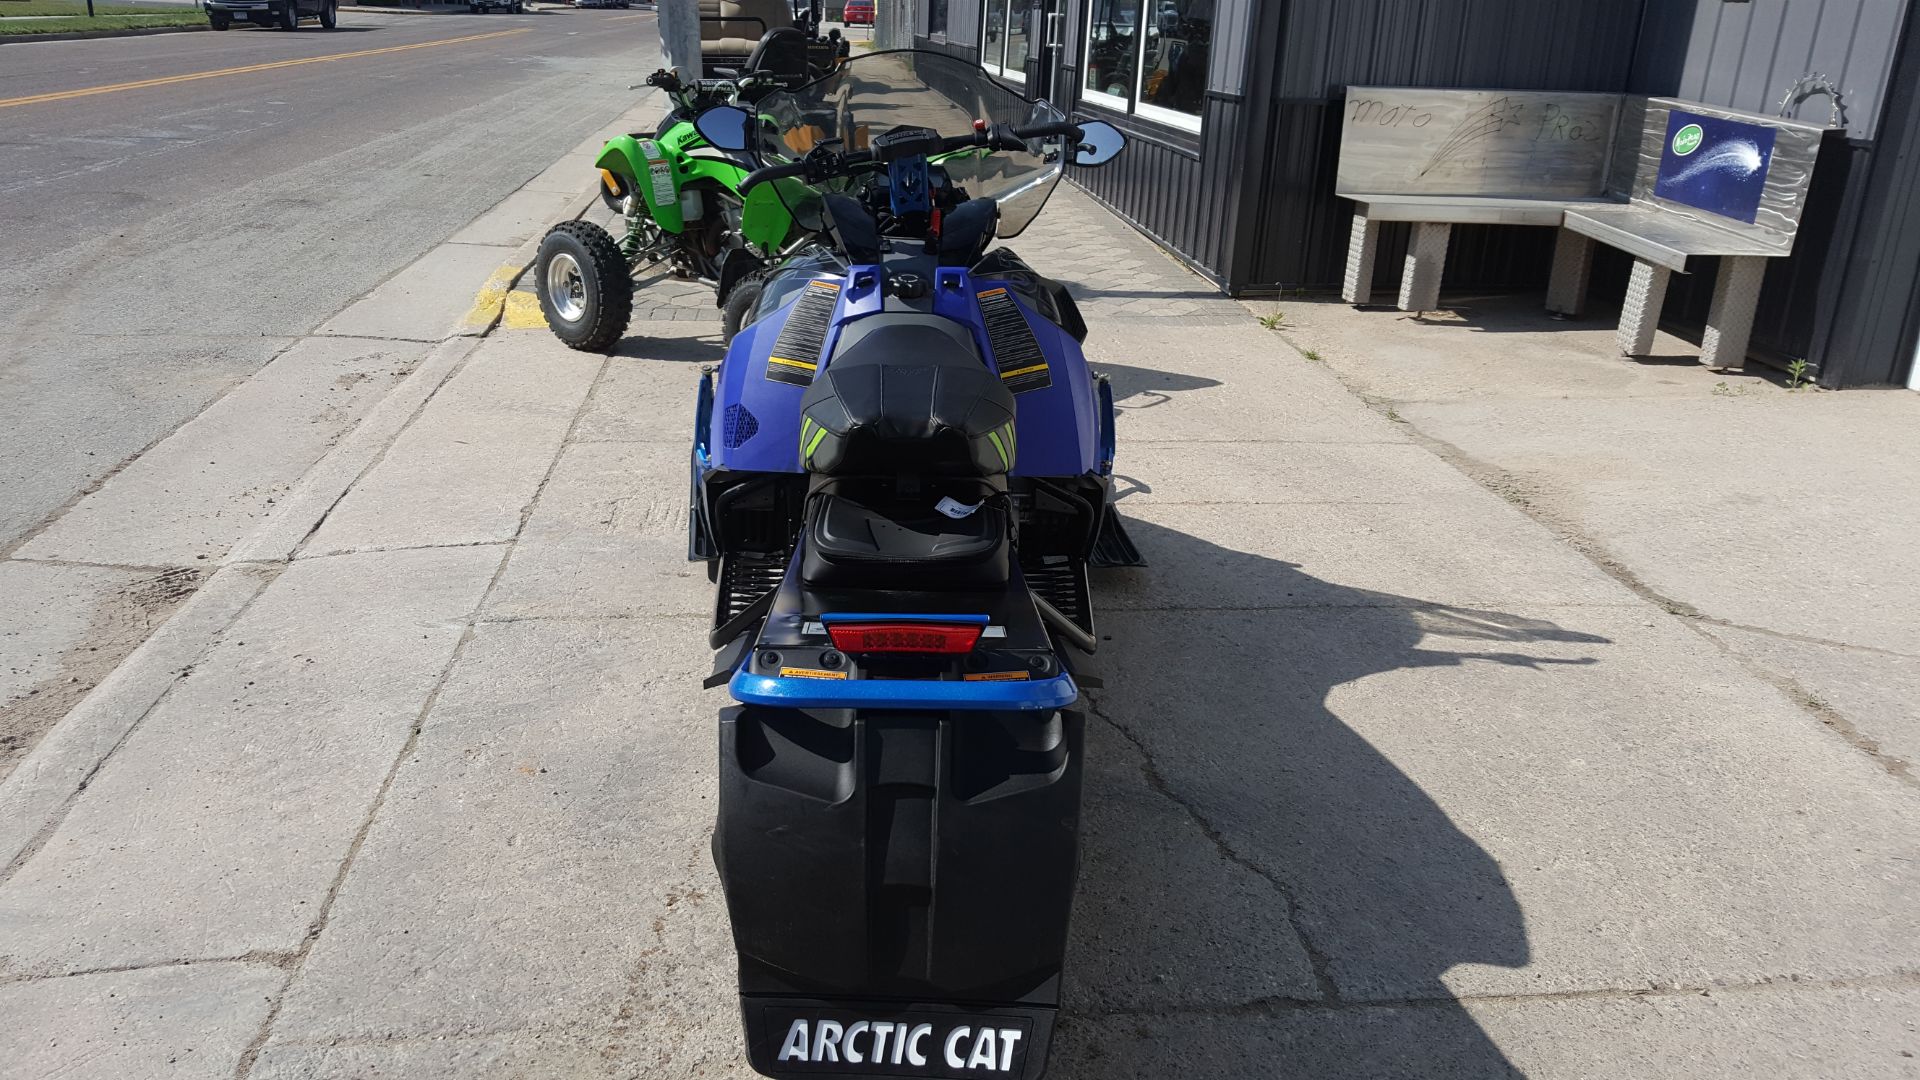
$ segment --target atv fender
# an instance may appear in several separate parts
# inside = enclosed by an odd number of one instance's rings
[[[615,174],[639,194],[648,212],[664,231],[677,234],[684,228],[679,202],[680,182],[666,148],[653,139],[638,139],[631,135],[622,134],[610,139],[603,148],[595,164],[599,168]]]

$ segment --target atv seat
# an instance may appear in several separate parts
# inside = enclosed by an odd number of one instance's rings
[[[831,476],[998,477],[1011,470],[1015,457],[1013,395],[985,364],[966,327],[938,316],[891,314],[855,321],[842,335],[831,359],[802,397],[801,456],[806,470]]]

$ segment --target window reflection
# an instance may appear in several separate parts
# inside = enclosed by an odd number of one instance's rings
[[[1089,24],[1084,89],[1131,102],[1136,62],[1137,23],[1141,0],[1088,0]]]

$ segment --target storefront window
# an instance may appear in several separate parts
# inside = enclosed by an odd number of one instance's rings
[[[1198,131],[1207,82],[1214,0],[1090,0],[1084,95],[1089,101],[1132,112],[1148,119]]]
[[[983,19],[981,63],[987,70],[1010,80],[1024,80],[1028,48],[1027,20],[1028,0],[983,0]]]
[[[1084,88],[1087,97],[1124,109],[1130,106],[1137,63],[1137,20],[1142,0],[1088,0],[1089,22]]]

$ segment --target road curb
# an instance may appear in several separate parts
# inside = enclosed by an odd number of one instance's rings
[[[222,567],[56,725],[0,785],[0,878],[34,849],[61,818],[66,807],[139,723],[176,683],[178,678],[277,575],[275,567]]]
[[[453,332],[458,336],[485,337],[499,326],[513,300],[515,286],[533,265],[543,236],[535,236],[522,243],[492,274],[476,296],[472,306]],[[598,200],[598,190],[590,190],[569,203],[563,211],[561,220],[577,220]]]
[[[485,328],[474,334],[456,328],[432,345],[420,362],[325,455],[306,470],[267,518],[233,545],[212,576],[118,666],[47,732],[38,745],[0,782],[0,882],[52,835],[70,806],[119,747],[206,650],[285,567],[344,495],[375,464],[498,322],[510,289],[534,260],[539,236],[520,244],[494,275],[507,280]],[[591,187],[566,204],[565,217],[578,218],[599,196]],[[502,204],[529,189],[524,185],[502,200]]]
[[[79,40],[103,38],[151,36],[163,34],[210,31],[212,26],[205,24],[157,27],[136,27],[123,29],[61,32],[38,34],[0,35],[0,45]]]

